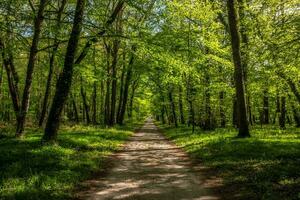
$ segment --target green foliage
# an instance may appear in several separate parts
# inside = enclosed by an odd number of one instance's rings
[[[34,199],[38,200],[43,199],[70,199],[75,187],[81,181],[90,178],[94,172],[101,171],[104,166],[105,158],[113,152],[117,150],[120,146],[132,133],[132,128],[126,127],[107,129],[101,129],[98,127],[86,127],[77,125],[73,127],[63,128],[59,137],[58,145],[51,146],[42,146],[40,142],[41,132],[30,131],[31,133],[23,140],[19,140],[8,137],[0,140],[0,199],[18,199],[16,200]]]
[[[212,132],[208,132],[196,131],[193,135],[190,128],[182,127],[178,129],[162,127],[166,136],[182,147],[196,160],[202,163],[213,170],[213,172],[224,179],[220,192],[224,195],[225,199],[263,199],[267,200],[294,199],[299,199],[300,173],[299,171],[300,159],[300,130],[293,128],[289,128],[283,131],[270,126],[263,128],[255,127],[252,131],[252,137],[248,139],[239,139],[235,138],[235,129],[218,129]]]

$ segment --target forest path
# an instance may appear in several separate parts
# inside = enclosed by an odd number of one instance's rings
[[[83,183],[90,189],[78,193],[76,199],[102,200],[192,200],[212,200],[219,199],[212,191],[209,187],[214,187],[214,181],[205,179],[201,171],[201,166],[192,163],[187,154],[166,139],[158,130],[150,118],[146,123],[125,145],[122,151],[116,153],[112,160],[112,166],[108,171],[107,175],[96,180],[90,180]]]

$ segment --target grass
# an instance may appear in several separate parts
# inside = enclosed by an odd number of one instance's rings
[[[71,128],[64,127],[60,132],[57,145],[46,146],[42,146],[40,142],[41,135],[41,131],[37,130],[28,131],[26,138],[21,140],[6,136],[0,140],[0,199],[15,200],[24,200],[28,199],[33,200],[68,199],[72,197],[72,193],[75,187],[83,180],[88,179],[91,175],[102,169],[104,165],[104,159],[114,151],[118,149],[123,142],[132,134],[132,128],[121,127],[112,129],[103,129],[92,127],[75,126]]]
[[[166,136],[185,149],[194,159],[199,161],[209,168],[218,176],[223,178],[223,186],[219,190],[225,199],[244,199],[277,200],[293,200],[300,199],[300,129],[290,128],[286,130],[279,130],[271,127],[263,128],[253,128],[252,133],[252,137],[248,139],[236,139],[236,130],[232,129],[220,129],[210,132],[197,131],[193,134],[190,128],[182,127],[177,129],[168,127],[161,126],[162,129]]]

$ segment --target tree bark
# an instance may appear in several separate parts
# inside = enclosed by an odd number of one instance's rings
[[[55,59],[59,46],[58,36],[61,29],[61,25],[62,15],[66,5],[67,1],[68,0],[62,0],[61,4],[58,11],[56,20],[57,20],[56,28],[56,32],[54,42],[54,46],[52,50],[51,57],[50,55],[49,69],[46,86],[46,88],[42,105],[42,109],[39,121],[39,127],[41,127],[43,125],[44,121],[48,106],[48,102],[51,89],[51,84],[53,76]]]
[[[237,4],[236,0],[227,0],[228,14],[229,23],[231,39],[233,60],[235,68],[234,73],[236,91],[237,105],[238,110],[239,130],[238,137],[250,137],[248,119],[247,114],[247,110],[245,94],[245,87],[243,70],[242,63],[240,47],[240,43],[241,39],[239,31],[239,20],[236,8]]]
[[[264,90],[263,99],[263,124],[269,124],[269,97],[268,90],[266,89]]]
[[[176,112],[175,103],[173,99],[172,91],[170,90],[168,93],[168,94],[170,105],[172,115],[170,116],[172,116],[171,120],[172,118],[171,122],[174,123],[175,127],[178,127],[177,118]]]
[[[124,52],[123,57],[123,67],[121,75],[120,86],[119,85],[120,90],[119,97],[118,105],[117,114],[117,123],[121,122],[120,121],[120,117],[121,109],[124,99],[124,80],[126,68],[125,62],[126,58],[126,54]]]
[[[83,103],[83,109],[87,125],[88,124],[92,123],[91,122],[89,112],[89,107],[86,96],[86,93],[84,89],[83,84],[82,77],[81,79],[81,83],[80,92],[82,97]]]
[[[24,128],[26,120],[26,116],[28,111],[29,105],[30,96],[30,92],[32,84],[33,73],[34,71],[36,58],[38,51],[38,47],[41,31],[42,25],[44,18],[44,16],[43,18],[45,8],[48,2],[48,0],[40,0],[39,9],[34,21],[34,31],[33,38],[30,51],[28,63],[26,75],[25,84],[23,92],[21,107],[19,114],[19,119],[17,123],[16,135],[17,137],[21,137],[22,136],[24,132]]]
[[[180,119],[181,124],[185,124],[184,112],[183,105],[182,92],[182,88],[183,87],[179,86],[179,105]]]
[[[225,128],[226,126],[226,114],[224,108],[225,108],[224,101],[225,92],[223,91],[222,90],[219,94],[220,104],[220,126],[221,128]]]
[[[116,101],[117,83],[117,69],[118,57],[118,53],[119,49],[120,41],[116,40],[115,39],[113,43],[112,60],[112,67],[111,65],[112,73],[112,80],[111,97],[110,115],[109,124],[110,126],[114,126],[114,125],[116,121]]]
[[[75,15],[73,25],[72,31],[70,36],[65,57],[64,66],[62,73],[61,73],[56,86],[56,90],[52,105],[50,111],[46,126],[44,135],[42,141],[46,142],[56,141],[60,120],[61,114],[65,103],[69,94],[72,81],[74,62],[76,51],[78,47],[79,39],[82,28],[83,16],[85,4],[85,0],[77,0]]]
[[[132,76],[132,69],[134,61],[134,54],[136,50],[136,46],[132,46],[132,53],[130,58],[126,75],[125,83],[124,88],[124,93],[121,107],[120,114],[118,121],[118,124],[123,124],[124,119],[127,106],[129,91],[129,87],[131,82]],[[132,94],[134,95],[134,91]],[[133,101],[133,96],[132,99]]]

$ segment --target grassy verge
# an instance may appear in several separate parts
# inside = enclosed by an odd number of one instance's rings
[[[223,187],[219,189],[225,199],[243,199],[287,200],[300,199],[300,129],[290,128],[284,131],[272,128],[254,128],[252,131],[252,137],[248,139],[235,139],[236,131],[232,129],[220,129],[210,132],[197,131],[193,134],[189,128],[183,127],[177,129],[160,126],[166,136],[182,147],[194,158],[213,170],[216,175],[224,179]]]
[[[104,158],[119,148],[122,143],[133,133],[133,128],[129,127],[119,127],[112,129],[102,129],[94,127],[75,126],[71,128],[64,127],[60,132],[58,145],[50,146],[42,146],[40,143],[41,131],[28,131],[26,139],[18,140],[11,137],[7,137],[0,139],[0,199],[20,199],[24,200],[29,199],[34,200],[43,199],[66,199],[71,198],[72,192],[77,184],[81,181],[88,178],[94,173],[100,170],[104,165]]]

